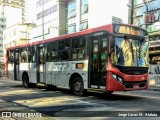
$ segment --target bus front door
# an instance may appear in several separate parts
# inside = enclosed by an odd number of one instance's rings
[[[14,52],[14,78],[15,80],[19,80],[19,52],[20,51],[16,50]]]
[[[102,35],[104,36],[95,37],[91,37],[90,40],[91,45],[90,60],[90,73],[89,71],[90,77],[90,86],[88,87],[100,89],[105,89],[106,87],[106,74],[107,58],[107,48],[108,44],[107,40],[108,36],[106,35]]]
[[[44,47],[37,47],[36,52],[36,56],[37,54],[36,58],[36,62],[37,66],[36,64],[37,68],[37,83],[45,83],[45,73],[44,75],[45,71],[45,57],[44,59],[45,56]]]

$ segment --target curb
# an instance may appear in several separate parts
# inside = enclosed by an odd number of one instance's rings
[[[156,86],[152,87],[149,87],[148,90],[155,91],[160,91],[160,87],[154,87]]]

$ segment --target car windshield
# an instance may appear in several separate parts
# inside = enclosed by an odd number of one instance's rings
[[[125,37],[124,38],[116,37],[115,40],[115,49],[114,54],[115,52],[114,60],[114,64],[122,66],[137,66],[146,67],[149,65],[148,48],[148,43],[147,39],[144,38],[140,40],[140,39],[133,38],[129,38]]]

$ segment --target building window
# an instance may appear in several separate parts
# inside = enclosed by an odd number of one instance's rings
[[[68,17],[66,18],[70,19],[76,17],[76,2],[75,1],[73,2],[68,4]]]
[[[57,11],[57,5],[55,5],[45,10],[44,11],[37,14],[37,20],[43,17],[43,13],[44,15],[44,17],[49,15]]]
[[[135,5],[142,4],[143,2],[143,0],[134,0],[133,3]]]
[[[133,24],[138,26],[142,26],[144,22],[144,21],[143,17],[135,17],[133,20]]]
[[[88,19],[88,13],[84,13],[86,14],[82,14],[81,17],[81,21],[89,20]]]
[[[5,25],[0,25],[1,28],[5,28]]]
[[[40,0],[36,3],[37,7],[37,8],[49,2],[50,1],[52,0]]]
[[[5,22],[5,19],[3,18],[0,19],[1,22]]]
[[[146,13],[146,6],[144,5],[141,7],[135,8],[134,11],[134,16],[140,16],[144,14],[145,11]]]
[[[88,12],[88,0],[82,0],[81,3],[81,14],[84,14]]]
[[[82,0],[81,3],[81,21],[87,20],[88,18],[88,0]]]
[[[150,11],[155,10],[160,8],[159,4],[160,6],[160,1],[158,0],[154,0],[156,1],[152,1],[148,3],[148,11]]]
[[[80,28],[80,30],[86,30],[88,27],[88,21],[81,23]]]
[[[160,1],[159,0],[155,0],[154,2],[153,0],[153,6],[156,8],[154,9],[159,9],[160,7]]]
[[[156,13],[155,16],[155,22],[158,22],[159,21],[160,13]]]
[[[68,26],[68,33],[72,33],[76,32],[76,25],[74,24],[75,25]]]

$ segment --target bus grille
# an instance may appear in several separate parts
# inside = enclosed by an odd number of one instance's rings
[[[145,87],[145,86],[147,82],[147,79],[146,81],[140,82],[131,82],[133,83],[129,82],[124,82],[125,87],[128,88],[133,88],[134,85],[139,85],[139,87]]]

